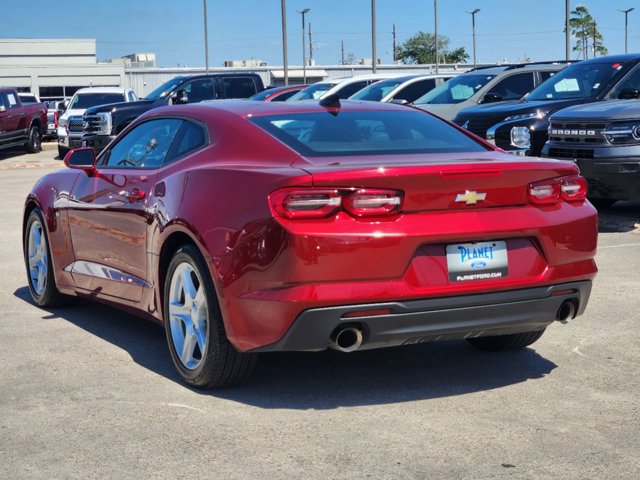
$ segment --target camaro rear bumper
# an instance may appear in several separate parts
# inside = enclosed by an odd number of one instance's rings
[[[591,280],[502,292],[433,299],[308,309],[300,314],[286,333],[278,342],[252,350],[256,352],[279,351],[319,351],[327,348],[332,334],[344,328],[354,327],[362,331],[363,341],[360,349],[367,349],[421,343],[429,341],[509,334],[543,329],[555,320],[562,305],[570,301],[576,309],[571,317],[581,315],[586,307],[592,286]]]

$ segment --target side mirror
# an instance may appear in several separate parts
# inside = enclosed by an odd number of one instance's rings
[[[483,98],[481,102],[482,103],[492,103],[502,101],[503,99],[502,95],[499,94],[494,92],[488,92]]]
[[[405,99],[392,99],[390,103],[401,105],[407,105],[409,102]]]
[[[57,111],[58,109],[61,113],[65,111],[66,111],[66,105],[64,101],[57,103]]]
[[[96,158],[94,150],[91,148],[77,148],[79,149],[74,149],[67,153],[64,159],[64,163],[68,168],[84,170],[90,175],[95,169]]]
[[[640,91],[637,89],[629,88],[625,88],[619,93],[618,98],[621,99],[638,99],[640,96]]]
[[[175,103],[178,104],[187,104],[189,101],[187,92],[183,90],[178,90],[175,95]]]

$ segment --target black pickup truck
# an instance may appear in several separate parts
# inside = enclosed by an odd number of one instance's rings
[[[638,102],[620,101],[611,101],[595,104],[574,106],[561,110],[550,117],[549,138],[542,151],[542,156],[576,161],[589,185],[589,198],[597,207],[606,207],[618,200],[640,201],[640,106]]]
[[[515,154],[539,156],[546,141],[549,124],[549,117],[558,110],[575,105],[615,99],[634,99],[640,97],[640,54],[630,54],[601,57],[576,63],[555,74],[526,95],[521,100],[481,105],[461,110],[455,118],[454,122],[503,149]]]
[[[197,103],[205,100],[239,98],[247,98],[263,90],[264,85],[260,76],[254,73],[226,73],[191,76],[181,76],[173,78],[154,90],[140,101],[104,105],[87,109],[83,115],[84,125],[82,145],[93,148],[98,154],[125,128],[138,116],[157,107],[175,104]]]

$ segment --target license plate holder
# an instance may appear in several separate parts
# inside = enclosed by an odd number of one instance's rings
[[[448,275],[450,282],[459,282],[503,278],[508,275],[508,263],[507,246],[506,241],[489,241],[485,242],[478,242],[446,245],[446,254]]]

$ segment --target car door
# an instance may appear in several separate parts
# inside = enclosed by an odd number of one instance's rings
[[[26,133],[24,125],[25,121],[25,113],[24,108],[19,105],[16,95],[12,92],[0,93],[0,105],[4,106],[4,111],[0,113],[0,142],[5,143],[11,143],[17,141],[26,137]]]
[[[147,237],[153,201],[152,195],[155,173],[162,165],[183,120],[172,118],[156,118],[137,125],[100,156],[93,175],[81,174],[73,186],[68,214],[75,261],[67,270],[71,271],[77,286],[97,294],[139,301],[145,288],[151,288],[151,282],[147,278]]]
[[[534,88],[534,72],[530,71],[526,72],[510,75],[496,83],[489,91],[489,93],[498,94],[504,100],[516,100],[522,98],[523,96]]]
[[[197,103],[206,100],[211,100],[215,98],[214,89],[214,82],[212,78],[202,78],[191,81],[182,89],[187,93],[188,103]]]

